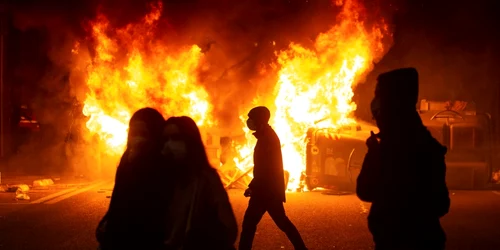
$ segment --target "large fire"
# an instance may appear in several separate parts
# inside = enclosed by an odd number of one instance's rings
[[[275,110],[272,124],[281,140],[285,168],[290,174],[288,189],[295,190],[300,184],[300,177],[305,168],[305,131],[312,127],[334,128],[355,123],[351,115],[356,108],[356,104],[352,102],[353,88],[360,78],[372,68],[373,61],[381,57],[384,52],[382,40],[388,29],[382,20],[373,30],[367,31],[362,20],[359,12],[363,8],[354,1],[345,1],[338,17],[338,23],[325,33],[319,35],[315,42],[314,50],[307,49],[298,44],[290,44],[289,49],[278,53],[278,62],[281,67],[279,74],[279,79],[275,87]],[[241,155],[247,156],[255,142],[252,137],[246,137],[250,143],[240,149]],[[248,158],[239,162],[238,166],[242,168],[251,165]]]
[[[95,42],[95,55],[87,68],[87,92],[83,113],[89,117],[87,127],[91,133],[98,134],[110,155],[120,155],[125,147],[128,122],[133,112],[141,107],[150,106],[157,108],[166,115],[190,115],[203,129],[217,124],[217,120],[212,114],[212,104],[209,94],[198,81],[197,70],[203,65],[204,55],[197,46],[188,46],[180,49],[171,47],[162,42],[152,39],[162,8],[161,2],[153,6],[152,10],[140,23],[130,24],[120,29],[113,29],[104,15],[100,15],[92,23],[91,35]],[[383,21],[368,31],[361,19],[363,7],[353,0],[344,1],[335,1],[341,10],[337,18],[339,22],[326,32],[318,36],[312,49],[305,48],[299,44],[292,43],[287,50],[276,53],[276,61],[278,65],[277,80],[274,93],[267,93],[274,98],[274,103],[258,103],[270,107],[273,114],[271,123],[281,139],[285,169],[291,174],[288,188],[292,190],[299,186],[300,177],[305,168],[305,151],[304,136],[309,127],[337,127],[355,122],[351,114],[357,107],[352,101],[354,85],[373,67],[373,61],[379,59],[384,53],[382,38],[389,33]],[[236,166],[242,170],[248,170],[252,165],[251,154],[255,140],[242,123],[243,129],[247,134],[247,143],[238,148],[240,156],[235,158]],[[246,112],[240,116],[244,121]]]
[[[197,84],[196,71],[202,61],[201,49],[196,46],[190,46],[180,50],[170,48],[159,42],[148,40],[148,35],[155,31],[155,24],[159,20],[162,6],[160,1],[140,24],[128,25],[124,28],[113,31],[104,15],[100,15],[92,24],[92,37],[96,40],[95,57],[87,69],[88,73],[87,85],[88,89],[87,97],[84,103],[83,113],[90,118],[86,125],[92,133],[98,133],[107,146],[107,152],[111,154],[121,154],[126,144],[128,122],[134,111],[142,107],[151,106],[157,108],[166,115],[179,114],[191,116],[200,125],[211,125],[213,121],[211,114],[211,106],[208,94],[205,89]]]

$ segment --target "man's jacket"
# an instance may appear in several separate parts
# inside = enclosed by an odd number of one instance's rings
[[[274,130],[268,125],[253,134],[258,139],[254,151],[254,168],[253,173],[254,177],[248,187],[252,190],[252,197],[266,199],[278,199],[283,202],[286,201],[283,163],[280,140]]]

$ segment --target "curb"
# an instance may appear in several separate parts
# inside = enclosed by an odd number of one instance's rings
[[[96,183],[103,180],[98,180],[94,181],[82,183],[81,183],[55,184],[39,186],[35,186],[26,184],[0,184],[0,193],[10,192],[9,190],[14,187],[20,187],[22,188],[24,192],[28,192],[32,190],[38,190],[36,191],[43,190],[58,189],[79,188],[88,186]]]

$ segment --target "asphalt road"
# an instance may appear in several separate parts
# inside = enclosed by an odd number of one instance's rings
[[[60,249],[95,249],[94,228],[107,209],[112,183],[108,182],[71,190],[61,196],[52,195],[63,191],[52,192],[45,195],[46,199],[34,204],[27,202],[5,202],[0,204],[0,249],[16,250],[21,249],[53,250]],[[296,225],[310,249],[319,250],[336,249],[349,249],[354,250],[373,249],[370,235],[367,229],[366,220],[368,205],[361,202],[353,195],[325,195],[320,192],[309,192],[305,193],[290,193],[287,197],[286,209],[289,216]],[[488,191],[457,191],[452,194],[452,208],[450,214],[443,218],[443,223],[448,235],[448,249],[457,250],[467,249],[480,250],[500,249],[500,192]],[[254,245],[254,249],[270,250],[275,249],[293,249],[286,237],[273,223],[267,214],[259,226]],[[242,196],[242,190],[230,190],[229,192],[236,215],[240,223],[247,204],[247,199]],[[37,196],[37,200],[43,199],[43,196]]]

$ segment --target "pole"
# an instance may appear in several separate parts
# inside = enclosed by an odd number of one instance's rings
[[[5,154],[5,131],[4,122],[5,118],[4,116],[5,110],[4,75],[4,59],[5,55],[4,46],[5,21],[5,13],[6,15],[5,7],[5,3],[2,3],[0,9],[1,9],[0,32],[0,158],[4,158]]]

